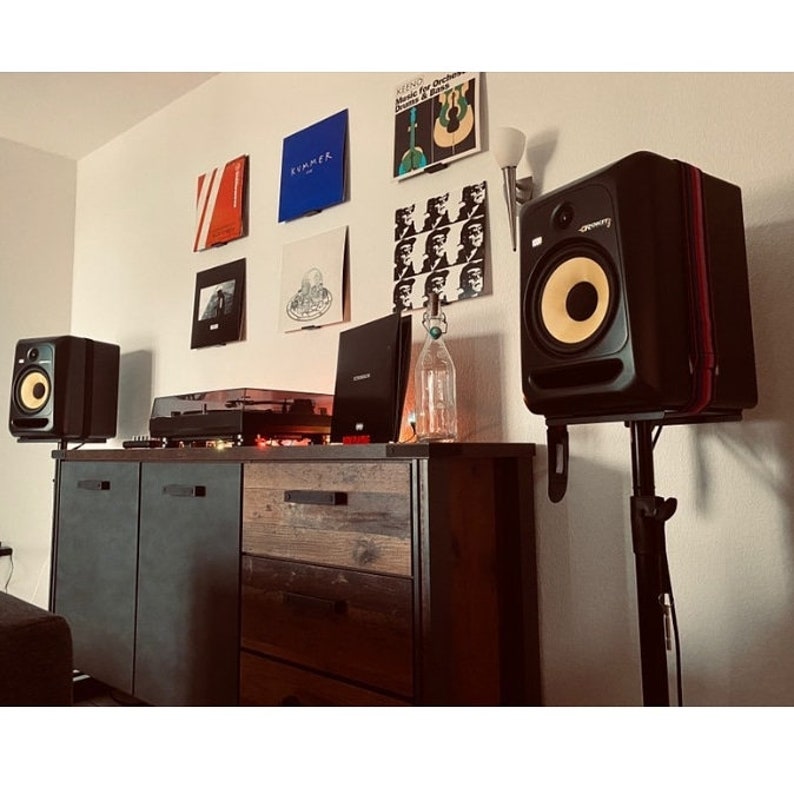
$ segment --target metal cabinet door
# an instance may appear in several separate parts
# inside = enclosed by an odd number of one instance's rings
[[[53,608],[69,622],[73,638],[74,667],[111,686],[129,693],[133,688],[133,673],[138,525],[138,464],[125,462],[61,462],[60,467],[60,495],[57,522]]]
[[[238,698],[241,465],[237,464],[143,463],[141,482],[137,633],[134,694],[149,703],[159,705],[233,705]]]

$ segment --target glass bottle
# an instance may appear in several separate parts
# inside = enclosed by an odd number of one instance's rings
[[[427,336],[417,359],[415,370],[415,394],[416,434],[419,441],[454,441],[457,436],[456,381],[455,366],[443,338],[447,328],[446,318],[439,304],[439,295],[430,292],[427,308],[423,317],[423,325],[427,331]]]

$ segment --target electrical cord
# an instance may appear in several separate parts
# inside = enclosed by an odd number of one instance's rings
[[[651,443],[652,449],[655,448],[657,441],[658,441],[662,431],[664,425],[657,425]]]
[[[4,586],[4,592],[8,594],[8,587],[14,572],[13,554],[8,556],[8,558],[10,565],[10,570]]]
[[[662,572],[666,590],[666,594],[669,598],[669,607],[672,626],[675,655],[676,673],[676,693],[678,706],[683,706],[683,698],[681,652],[678,620],[673,591],[666,548],[663,543],[661,563],[663,568]],[[654,449],[661,435],[664,425],[658,424],[655,429],[651,443],[652,450]]]
[[[400,438],[398,443],[416,443],[418,439],[416,431],[416,419],[415,412],[411,412],[408,417],[407,422],[411,429],[412,433],[408,438]]]
[[[676,607],[672,589],[672,585],[667,554],[665,549],[662,555],[663,576],[665,585],[670,601],[670,612],[673,630],[676,665],[676,693],[678,706],[683,706],[682,676],[681,653],[680,639]]]

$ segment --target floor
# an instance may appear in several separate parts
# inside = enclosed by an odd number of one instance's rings
[[[74,681],[74,706],[145,706],[146,704],[126,694],[111,688],[96,680],[76,673]]]

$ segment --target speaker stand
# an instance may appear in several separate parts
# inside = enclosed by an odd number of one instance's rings
[[[651,421],[629,421],[631,436],[633,493],[630,502],[630,508],[633,548],[635,556],[638,605],[643,698],[644,706],[669,706],[669,688],[667,664],[667,652],[670,638],[672,595],[665,541],[665,522],[675,513],[677,502],[672,498],[664,499],[655,495],[652,431],[655,424]]]
[[[62,454],[68,449],[68,442],[60,438],[57,450],[53,452],[52,456],[55,460],[55,467],[53,485],[53,510],[51,536],[50,569],[48,603],[50,611],[55,611],[55,587],[57,563],[58,538],[60,491],[61,467]]]

